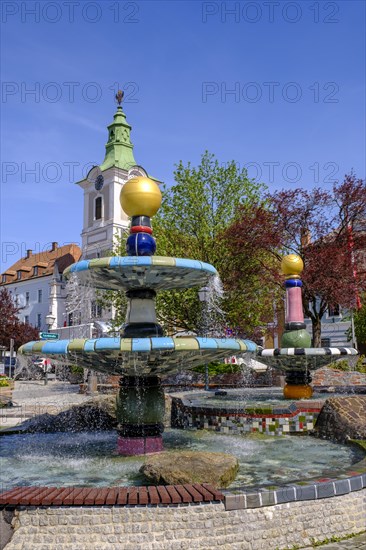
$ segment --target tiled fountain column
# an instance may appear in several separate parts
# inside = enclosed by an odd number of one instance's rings
[[[162,437],[164,426],[163,422],[165,409],[164,391],[161,386],[159,377],[155,376],[140,377],[136,376],[125,376],[120,379],[120,389],[117,398],[118,442],[117,450],[119,454],[129,456],[162,451],[163,446]]]
[[[284,257],[281,264],[282,272],[285,277],[286,301],[285,331],[281,340],[281,348],[309,348],[311,345],[311,339],[304,322],[302,302],[302,283],[300,276],[303,270],[303,263],[300,257],[294,254],[291,254]],[[312,389],[310,385],[311,379],[310,373],[306,371],[293,368],[286,373],[286,384],[284,388],[284,398],[294,399],[310,398],[312,394]]]

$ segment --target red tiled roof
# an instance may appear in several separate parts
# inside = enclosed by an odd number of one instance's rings
[[[70,265],[78,261],[81,256],[81,249],[75,244],[67,244],[58,248],[57,243],[53,243],[53,247],[49,250],[33,254],[32,251],[28,251],[27,255],[19,260],[1,274],[6,276],[6,282],[2,282],[2,276],[0,281],[0,285],[4,285],[20,281],[46,276],[52,274],[56,264],[60,274]],[[34,274],[34,267],[38,267],[38,275]],[[19,270],[21,273],[21,277],[16,276]]]

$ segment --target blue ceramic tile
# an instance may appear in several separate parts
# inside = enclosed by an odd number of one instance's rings
[[[43,345],[42,349],[42,353],[59,354],[63,354],[67,353],[68,343],[69,345],[69,340],[59,340],[57,341],[47,342]]]
[[[147,352],[151,350],[151,345],[150,338],[133,338],[132,341],[132,352]]]
[[[94,339],[89,339],[85,342],[84,347],[84,351],[87,352],[94,352],[94,350],[95,342],[98,340]]]
[[[200,349],[216,349],[218,348],[218,344],[216,339],[212,338],[199,337],[195,337],[198,342]]]
[[[76,263],[71,266],[70,271],[71,273],[88,270],[89,266],[89,260],[83,260]]]
[[[151,340],[151,349],[154,350],[174,350],[175,348],[174,340],[172,338],[168,337],[152,337]]]
[[[118,336],[117,338],[102,338],[96,339],[95,344],[95,349],[96,351],[109,350],[120,350],[121,340]]]

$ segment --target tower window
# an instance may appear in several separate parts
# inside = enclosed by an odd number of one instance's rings
[[[102,197],[97,197],[95,201],[95,220],[101,219],[102,217]]]

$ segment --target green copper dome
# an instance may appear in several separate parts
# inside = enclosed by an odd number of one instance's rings
[[[125,114],[121,106],[119,105],[114,116],[114,120],[108,127],[108,141],[106,145],[106,154],[103,163],[99,166],[102,171],[112,167],[117,167],[128,171],[132,166],[137,165],[133,155],[133,145],[130,139],[131,126],[127,123]]]

